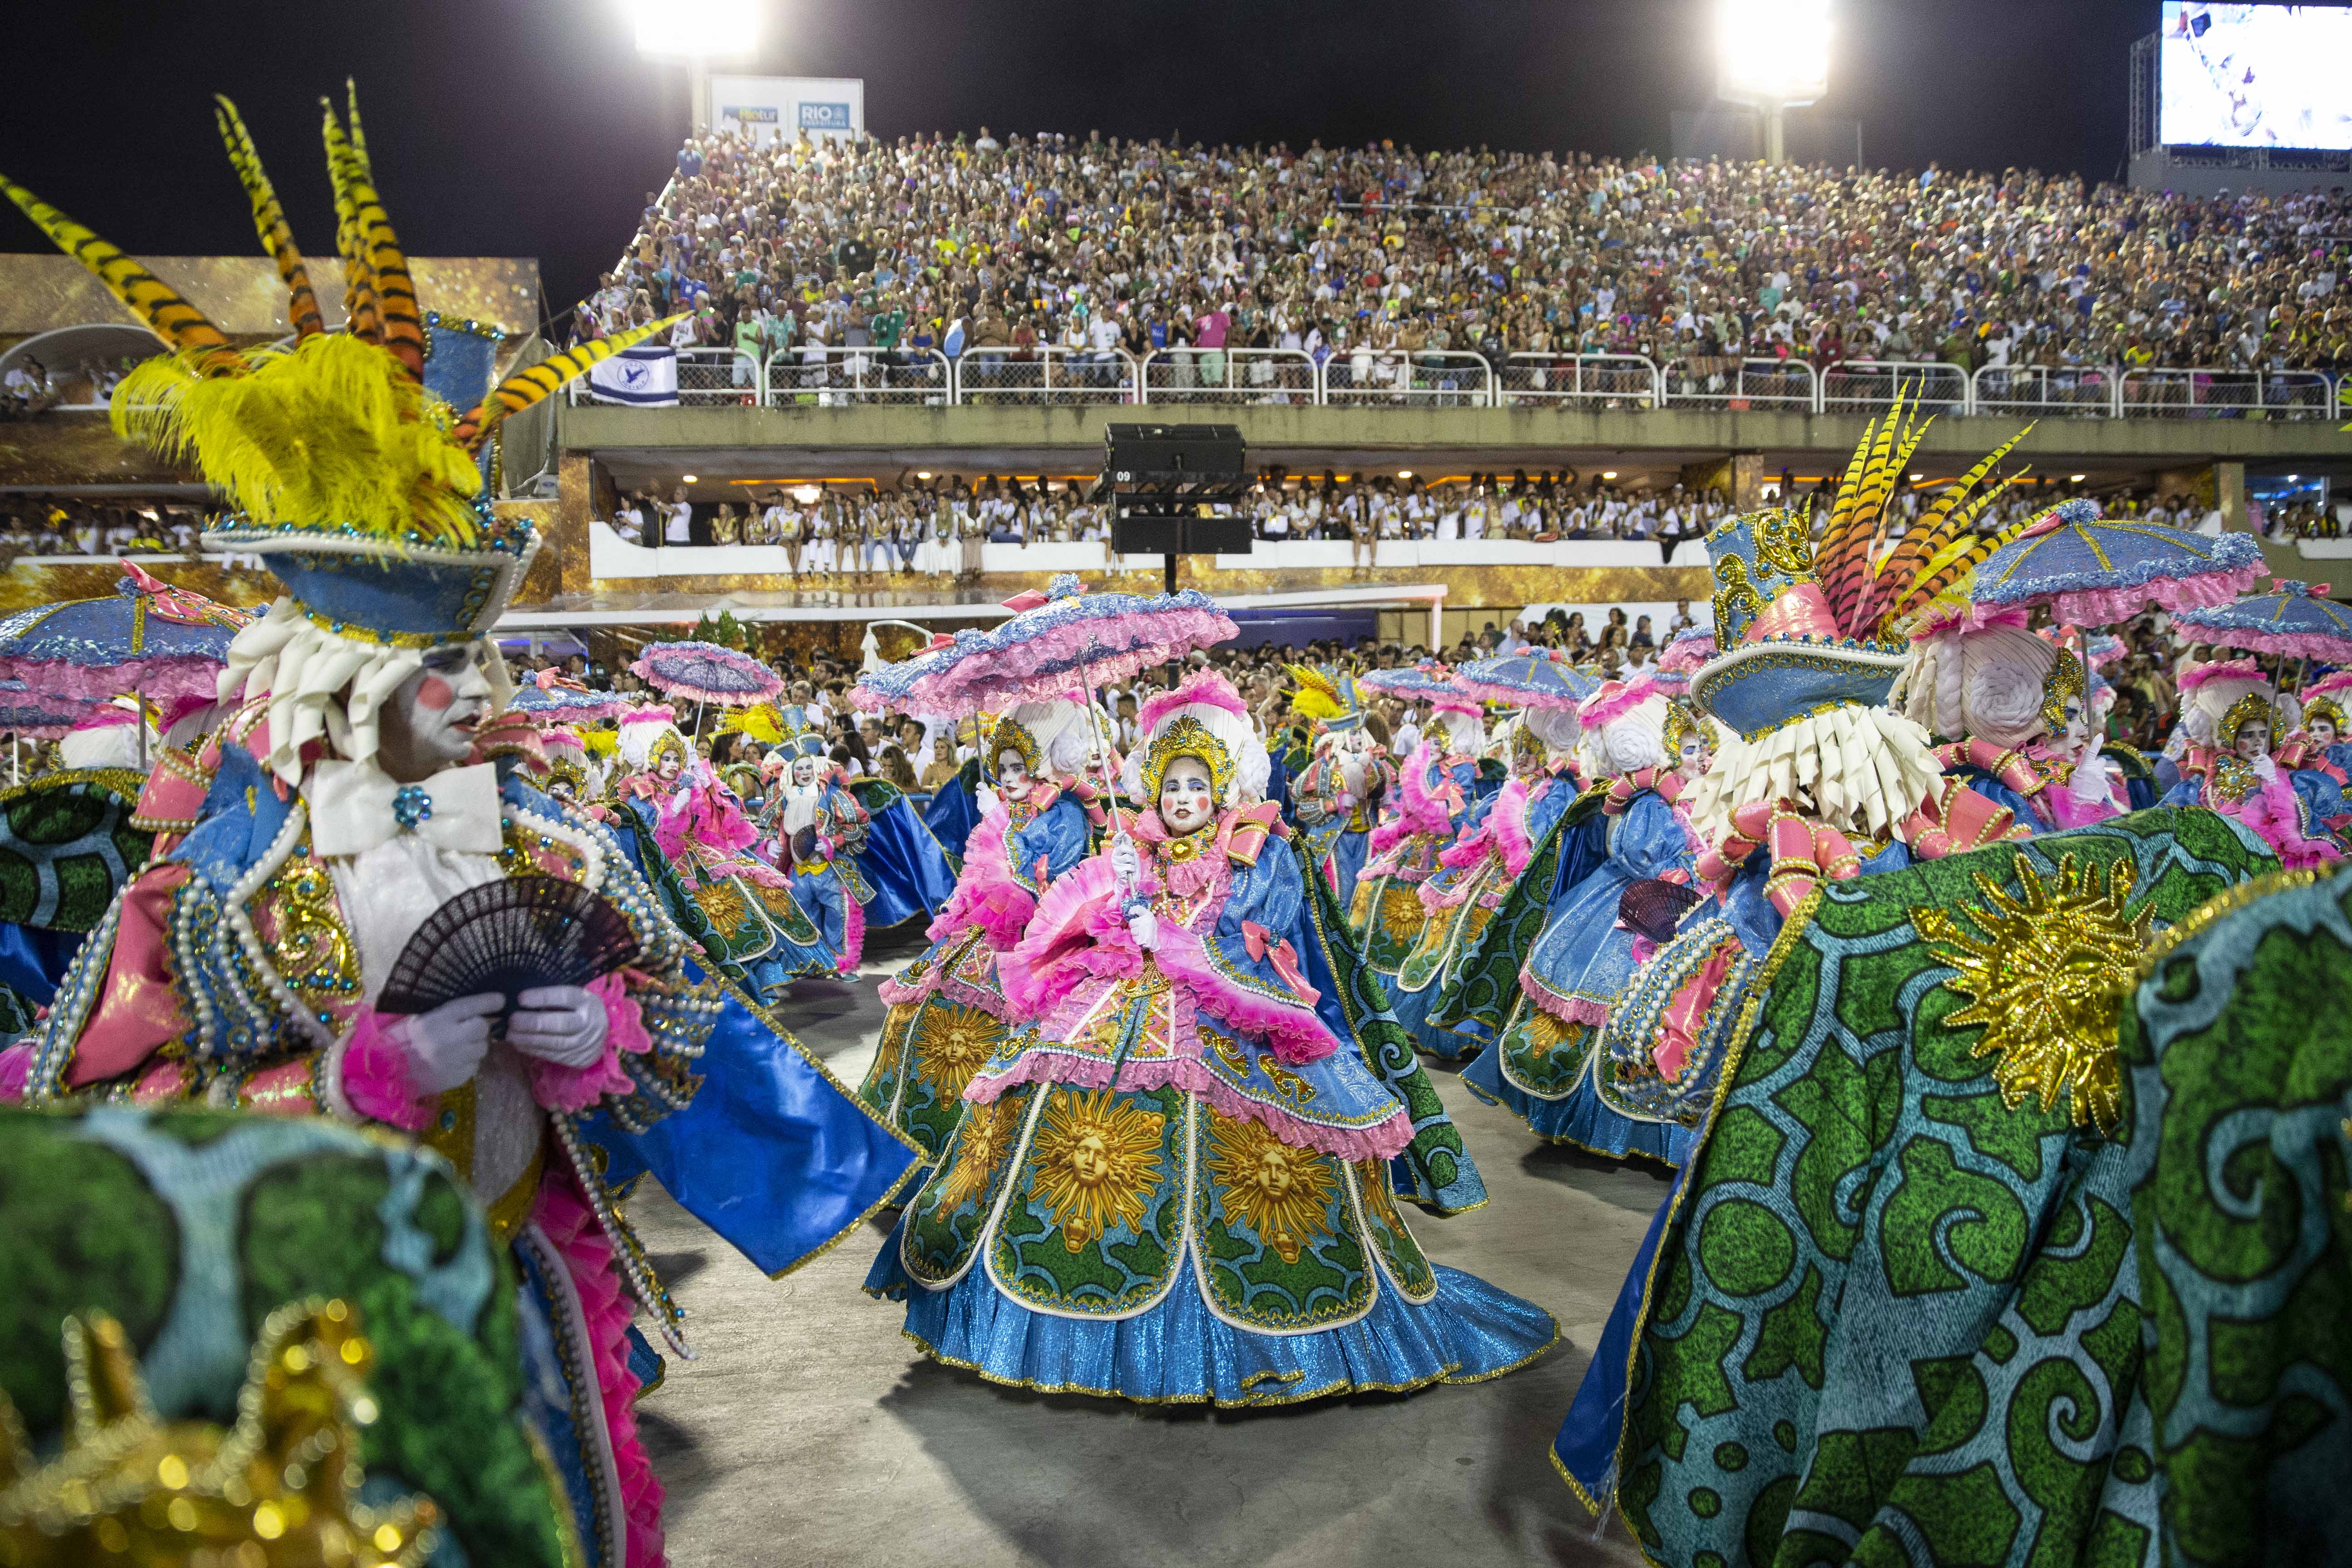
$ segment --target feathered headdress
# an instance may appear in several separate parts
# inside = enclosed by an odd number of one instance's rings
[[[1213,670],[1199,670],[1171,690],[1160,692],[1143,704],[1139,715],[1142,742],[1125,762],[1121,784],[1131,798],[1147,806],[1157,806],[1161,778],[1169,763],[1184,755],[1196,755],[1209,766],[1220,807],[1263,800],[1271,772],[1270,759],[1249,720],[1246,705],[1225,677]]]
[[[346,124],[326,105],[324,134],[344,276],[345,329],[326,331],[312,283],[257,150],[232,102],[219,98],[215,120],[251,206],[257,236],[285,280],[296,341],[290,348],[242,349],[159,279],[96,234],[3,176],[0,191],[163,339],[168,352],[134,368],[115,389],[110,412],[115,430],[194,467],[231,503],[236,521],[205,538],[214,548],[263,556],[290,592],[233,644],[220,695],[273,693],[270,763],[289,782],[300,777],[299,746],[325,733],[354,761],[373,755],[373,707],[419,663],[418,648],[482,636],[504,610],[539,543],[529,523],[491,515],[481,463],[486,452],[494,474],[498,423],[548,395],[566,380],[668,324],[652,324],[575,349],[508,377],[479,405],[458,415],[423,384],[425,338],[410,269],[376,189],[353,94]],[[362,658],[335,646],[354,641],[379,650]],[[504,702],[504,672],[493,664],[492,684]]]

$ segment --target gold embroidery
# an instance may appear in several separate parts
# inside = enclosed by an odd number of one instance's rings
[[[950,1212],[983,1195],[994,1171],[1011,1145],[1023,1101],[1018,1095],[1008,1095],[986,1105],[973,1105],[964,1113],[956,1157],[940,1184],[939,1212]]]
[[[1383,933],[1391,942],[1400,942],[1416,934],[1427,917],[1415,886],[1388,883],[1381,887],[1379,915]]]
[[[1302,1106],[1317,1098],[1317,1090],[1302,1078],[1279,1065],[1270,1052],[1260,1052],[1257,1065],[1278,1091],[1286,1097],[1293,1104]]]
[[[1567,1023],[1542,1008],[1534,1008],[1528,1020],[1526,1036],[1529,1055],[1544,1058],[1557,1049],[1573,1047],[1581,1041],[1586,1032],[1585,1025]]]
[[[2103,881],[2095,868],[2078,870],[2074,856],[2063,857],[2054,879],[2043,879],[2021,855],[2013,861],[2021,898],[2012,898],[1979,873],[1974,879],[1989,906],[1958,911],[1983,935],[1979,939],[1941,909],[1913,909],[1913,927],[1934,946],[1937,959],[1958,971],[1943,983],[1971,1005],[1947,1016],[1946,1026],[1985,1026],[1972,1055],[1999,1057],[1993,1075],[2007,1105],[2015,1109],[2031,1092],[2047,1112],[2064,1092],[2074,1124],[2114,1131],[2119,1113],[2122,1081],[2116,1040],[2116,1019],[2152,935],[2152,911],[2126,909],[2137,876],[2131,861],[2116,860]]]
[[[1111,1089],[1081,1094],[1058,1089],[1043,1115],[1035,1141],[1037,1157],[1030,1183],[1030,1194],[1048,1205],[1068,1252],[1076,1253],[1117,1226],[1140,1231],[1149,1194],[1162,1176],[1161,1137],[1166,1117],[1119,1100]]]
[[[1811,579],[1816,570],[1807,521],[1792,510],[1779,509],[1760,514],[1754,528],[1755,556],[1759,565],[1790,578]]]
[[[1748,578],[1744,562],[1737,555],[1726,554],[1716,562],[1715,574],[1717,586],[1713,597],[1715,624],[1718,630],[1718,638],[1727,642],[1751,620],[1762,614],[1763,605]]]
[[[1312,1151],[1285,1144],[1259,1122],[1212,1116],[1210,1169],[1226,1205],[1270,1245],[1286,1264],[1296,1264],[1306,1248],[1332,1233],[1326,1218],[1336,1185],[1329,1162]]]
[[[735,931],[751,917],[750,904],[732,879],[723,878],[693,889],[693,899],[716,930],[722,933]]]
[[[307,833],[292,856],[253,900],[257,909],[274,918],[275,934],[268,940],[271,960],[288,986],[314,1012],[329,1003],[353,1003],[359,995],[360,979],[355,947],[341,915],[331,875],[322,864],[310,858]]]
[[[1199,758],[1210,770],[1214,797],[1219,804],[1230,802],[1236,762],[1225,745],[1195,718],[1187,715],[1177,718],[1148,746],[1140,771],[1143,803],[1156,808],[1163,773],[1172,761],[1187,755]]]

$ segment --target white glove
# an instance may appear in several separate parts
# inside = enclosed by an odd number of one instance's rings
[[[396,1018],[385,1032],[405,1053],[411,1087],[423,1096],[436,1096],[470,1080],[478,1068],[490,1039],[491,1021],[505,1005],[505,996],[495,993],[467,996],[447,1002],[424,1014]]]
[[[603,1053],[610,1026],[603,1001],[580,986],[552,986],[526,990],[518,995],[518,1010],[509,1018],[507,1041],[522,1054],[567,1068],[582,1068],[593,1064]]]
[[[1130,936],[1139,949],[1148,952],[1156,949],[1159,935],[1156,916],[1149,907],[1140,907],[1128,916],[1128,925]]]
[[[1111,862],[1123,891],[1131,891],[1139,880],[1140,869],[1139,854],[1131,837],[1122,831],[1112,838],[1109,848]]]
[[[2109,799],[2109,781],[2112,763],[2099,752],[2095,738],[2091,749],[2076,765],[2068,783],[2071,797],[2081,804]]]
[[[2253,761],[2252,767],[2256,777],[2265,784],[2272,783],[2277,777],[2277,768],[2274,761],[2270,755],[2266,754]]]

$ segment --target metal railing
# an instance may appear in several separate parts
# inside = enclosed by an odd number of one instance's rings
[[[772,406],[845,406],[868,403],[945,406],[957,401],[955,371],[947,359],[935,350],[902,348],[887,351],[866,346],[784,349],[769,355],[765,368],[766,402]]]
[[[2120,416],[2117,403],[2118,377],[2111,367],[2096,366],[2063,367],[1985,365],[1975,372],[1971,379],[1971,411],[1983,416],[2035,419],[2057,417],[2105,418]]]
[[[1141,402],[1156,404],[1194,403],[1262,405],[1322,403],[1317,367],[1310,356],[1300,351],[1276,349],[1208,349],[1197,348],[1153,351],[1137,368]]]
[[[2325,373],[2249,370],[2179,370],[2137,369],[2124,373],[2119,390],[2122,416],[2196,419],[2242,418],[2322,419],[2333,416],[2336,389]]]
[[[943,405],[970,403],[1055,405],[1203,404],[1496,407],[1549,404],[1583,408],[1727,409],[1862,416],[1889,407],[1898,384],[1927,412],[2024,418],[2352,420],[2352,374],[2259,369],[1984,366],[1971,374],[1950,363],[1847,361],[1822,372],[1804,359],[1680,359],[1658,363],[1639,355],[1512,353],[1498,368],[1476,352],[1356,347],[1320,361],[1295,349],[1160,349],[1140,361],[1125,351],[1043,346],[970,350],[954,361],[931,349],[835,346],[778,350],[761,362],[723,347],[677,350],[680,405],[830,406],[873,403]],[[584,377],[568,384],[564,397],[574,405],[597,401]]]
[[[1559,402],[1600,408],[1655,407],[1660,395],[1661,377],[1658,366],[1645,356],[1633,355],[1514,353],[1501,368],[1496,401],[1499,406],[1523,403]]]
[[[1842,363],[1821,373],[1818,413],[1874,415],[1891,406],[1897,386],[1916,401],[1924,415],[1958,414],[1969,411],[1970,379],[1962,366],[1940,362],[1889,362],[1853,360]]]
[[[1358,406],[1377,405],[1484,407],[1495,405],[1495,377],[1491,363],[1481,354],[1470,351],[1358,347],[1345,353],[1332,353],[1320,365],[1323,404]]]
[[[1801,359],[1753,359],[1723,363],[1718,368],[1702,369],[1688,362],[1675,362],[1662,367],[1664,407],[1703,408],[1808,413],[1819,411],[1820,384],[1814,367]]]
[[[955,401],[959,404],[1028,405],[1042,404],[1131,404],[1138,401],[1136,362],[1121,348],[1098,353],[1048,345],[1024,351],[987,349],[963,353],[955,363]]]

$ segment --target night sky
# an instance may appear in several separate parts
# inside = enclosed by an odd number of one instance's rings
[[[0,92],[0,169],[134,254],[229,254],[255,248],[247,213],[211,125],[211,92],[237,100],[307,250],[331,249],[333,222],[318,137],[317,96],[356,76],[379,185],[405,247],[414,254],[538,256],[552,310],[564,310],[620,252],[645,197],[669,170],[688,117],[684,68],[641,61],[614,0],[393,0],[376,5],[233,5],[180,2],[12,6],[5,92]],[[772,0],[763,57],[723,70],[864,77],[868,129],[884,136],[941,129],[1042,130],[1306,145],[1391,138],[1418,146],[1666,153],[1671,112],[1713,100],[1712,0],[1505,0],[1408,5],[1393,0]],[[1838,0],[1832,93],[1821,110],[1862,120],[1866,160],[1879,166],[2030,164],[2118,178],[2124,154],[2128,45],[2157,26],[2158,0]],[[43,249],[39,232],[0,205],[0,249]]]

